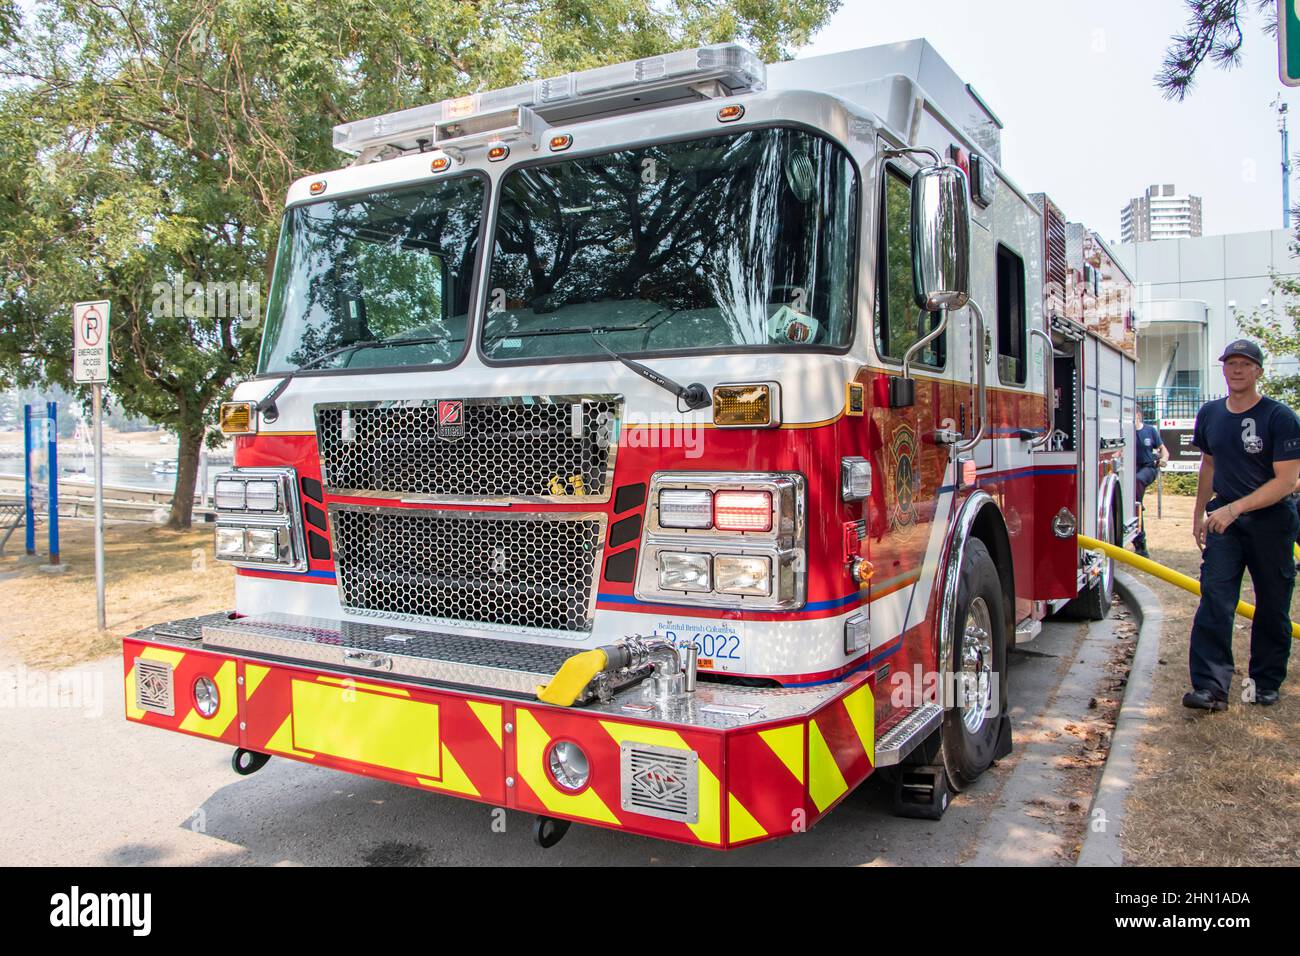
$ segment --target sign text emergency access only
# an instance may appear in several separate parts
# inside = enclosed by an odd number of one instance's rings
[[[76,383],[107,383],[109,373],[109,321],[111,304],[107,301],[76,303],[73,308],[74,353],[73,360],[73,378]]]

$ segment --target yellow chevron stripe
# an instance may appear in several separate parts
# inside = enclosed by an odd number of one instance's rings
[[[815,720],[810,720],[808,725],[809,741],[809,793],[819,812],[823,811],[848,790],[847,784]]]
[[[292,715],[288,715],[284,720],[280,727],[272,736],[266,745],[268,751],[313,759],[316,755],[308,751],[298,750],[293,747],[293,738]]]
[[[791,726],[760,731],[759,736],[794,776],[798,784],[804,784],[804,725],[796,724]]]
[[[267,675],[269,674],[270,668],[265,666],[247,663],[245,665],[245,700],[251,697]]]
[[[236,675],[236,663],[232,660],[225,660],[212,678],[218,690],[219,704],[217,712],[210,718],[203,717],[193,706],[180,725],[181,730],[215,738],[222,736],[236,717],[238,710]],[[192,688],[177,688],[177,697],[182,690],[192,698]]]
[[[481,795],[444,743],[441,748],[442,764],[442,779],[438,781],[417,777],[418,782],[422,785],[434,788],[476,797]]]
[[[699,821],[694,824],[686,824],[698,839],[706,843],[721,844],[721,792],[720,781],[701,759],[697,764],[699,789],[698,796]],[[620,745],[626,742],[642,743],[666,748],[690,751],[692,749],[678,733],[669,730],[602,721],[602,725]]]
[[[767,832],[740,802],[733,793],[728,793],[728,832],[730,842],[734,843],[765,836]]]
[[[518,772],[548,810],[573,817],[610,823],[621,826],[621,822],[604,802],[593,787],[589,787],[580,794],[562,793],[551,781],[544,765],[546,748],[551,739],[531,712],[523,708],[516,710]]]
[[[869,685],[864,685],[844,698],[843,703],[871,765],[875,766],[874,733],[874,698]]]
[[[469,707],[500,749],[503,745],[502,734],[502,709],[501,705],[484,702],[467,701]]]

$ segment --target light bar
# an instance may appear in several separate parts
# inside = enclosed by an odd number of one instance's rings
[[[453,123],[479,134],[500,133],[500,128],[485,130],[481,127],[497,122],[511,126],[510,112],[526,106],[547,120],[562,112],[575,113],[574,107],[586,108],[633,93],[640,96],[648,92],[675,87],[687,88],[717,82],[726,96],[766,89],[766,68],[758,57],[737,43],[721,43],[514,85],[500,90],[483,92],[335,126],[333,136],[334,148],[356,155],[369,148],[390,145],[403,149],[413,149],[438,143],[455,141],[444,130]]]

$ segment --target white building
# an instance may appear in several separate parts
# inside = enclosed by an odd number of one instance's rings
[[[1178,194],[1173,184],[1151,185],[1143,196],[1134,198],[1121,212],[1121,237],[1123,242],[1130,243],[1200,237],[1202,233],[1202,197]]]
[[[1281,316],[1286,305],[1273,291],[1272,273],[1300,278],[1300,260],[1291,249],[1296,237],[1289,230],[1281,229],[1167,241],[1151,241],[1118,246],[1115,253],[1134,277],[1138,359],[1137,380],[1139,394],[1188,407],[1225,392],[1217,359],[1227,343],[1243,336],[1237,318],[1271,311]],[[1295,356],[1267,356],[1270,370],[1291,375],[1298,370]]]

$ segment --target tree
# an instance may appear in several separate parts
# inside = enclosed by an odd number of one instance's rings
[[[1283,276],[1274,274],[1272,288],[1274,299],[1284,303],[1281,315],[1271,309],[1258,310],[1245,317],[1237,316],[1238,325],[1244,335],[1256,340],[1269,358],[1289,357],[1300,361],[1300,276]],[[1262,382],[1262,392],[1294,409],[1300,408],[1300,373],[1283,375],[1269,372]],[[1293,252],[1300,256],[1300,242],[1293,244]]]
[[[1174,36],[1155,81],[1167,98],[1183,101],[1192,89],[1196,73],[1206,60],[1221,68],[1233,68],[1239,65],[1244,39],[1243,23],[1253,9],[1265,18],[1261,28],[1266,35],[1276,36],[1276,0],[1185,0],[1190,15],[1184,32]]]
[[[295,178],[343,163],[330,144],[333,124],[541,76],[617,62],[703,43],[739,39],[769,60],[787,56],[829,18],[839,0],[177,0],[40,0],[34,6],[0,1],[0,383],[69,382],[70,302],[107,296],[113,303],[111,392],[122,409],[168,427],[180,438],[180,463],[169,524],[188,528],[200,445],[212,428],[213,411],[235,380],[251,372],[258,333],[237,317],[211,314],[212,309],[160,309],[156,287],[182,283],[268,282],[283,194]]]

